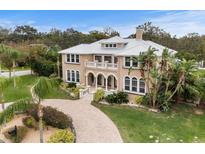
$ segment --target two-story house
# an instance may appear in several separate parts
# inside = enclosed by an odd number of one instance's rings
[[[147,90],[145,83],[141,75],[138,62],[132,61],[132,56],[137,56],[147,51],[149,47],[157,48],[156,54],[160,57],[165,47],[156,43],[149,41],[142,40],[143,30],[137,28],[136,34],[136,38],[132,39],[126,39],[116,36],[108,39],[104,39],[90,44],[81,44],[61,51],[58,53],[62,54],[62,60],[63,80],[66,82],[75,82],[81,85],[93,87],[91,88],[96,89],[102,86],[106,91],[113,90],[117,90],[124,91],[128,93],[130,97],[132,97],[137,94],[140,95],[144,95]],[[131,66],[134,70],[128,73]],[[174,50],[169,49],[171,53]]]

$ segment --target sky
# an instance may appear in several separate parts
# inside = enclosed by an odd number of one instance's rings
[[[101,11],[103,10],[89,11],[84,10],[82,11],[72,11],[68,10],[62,11],[53,10],[47,11],[4,11],[0,10],[0,26],[8,28],[13,28],[18,25],[30,25],[36,28],[42,32],[48,32],[51,28],[55,28],[59,29],[64,30],[71,27],[84,33],[94,30],[102,30],[106,27],[111,27],[119,32],[122,37],[126,37],[133,33],[135,33],[135,29],[137,26],[149,21],[154,25],[158,26],[168,32],[172,35],[176,35],[178,37],[194,32],[201,34],[205,34],[205,11],[185,11],[164,11],[166,10],[158,11],[151,10],[139,11],[130,10],[126,11],[115,11],[117,10],[109,11]]]

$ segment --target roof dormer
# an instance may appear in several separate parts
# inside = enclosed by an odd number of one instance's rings
[[[106,48],[122,48],[128,43],[127,40],[124,39],[118,36],[116,36],[102,41],[99,43],[101,43],[101,47]]]

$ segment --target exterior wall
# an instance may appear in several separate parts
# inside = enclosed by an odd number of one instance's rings
[[[62,68],[63,74],[63,80],[66,82],[67,81],[66,76],[67,78],[66,72],[67,74],[67,70],[74,70],[79,71],[80,75],[80,84],[85,85],[85,70],[86,72],[85,66],[85,62],[88,61],[93,61],[93,56],[91,55],[81,55],[79,56],[80,60],[80,63],[78,64],[66,63],[66,54],[63,54],[62,57],[62,64],[63,70]]]
[[[120,56],[122,57],[118,57],[118,65],[119,69],[118,70],[118,75],[120,83],[119,81],[118,84],[119,90],[123,90],[124,86],[124,77],[127,76],[133,77],[137,77],[138,79],[141,78],[141,74],[140,70],[136,69],[132,70],[129,75],[129,68],[125,68],[124,65],[124,57]]]
[[[88,55],[80,55],[80,63],[78,64],[65,63],[66,58],[66,54],[62,56],[63,75],[63,80],[66,81],[66,76],[67,78],[66,72],[68,69],[71,70],[76,70],[80,72],[80,84],[82,85],[86,85],[87,80],[86,77],[90,72],[93,73],[93,74],[96,78],[98,74],[102,74],[104,77],[108,78],[109,75],[114,75],[117,81],[117,90],[123,91],[124,87],[124,77],[127,76],[131,77],[135,77],[138,79],[142,78],[141,77],[141,73],[139,69],[136,69],[130,72],[130,75],[129,72],[129,68],[125,68],[124,65],[124,57],[122,56],[118,56],[118,68],[114,70],[101,69],[97,68],[86,68],[85,66],[85,62],[88,61],[94,61],[93,56],[92,54]],[[134,96],[136,96],[136,94],[130,92],[130,94],[128,91],[129,97],[129,98],[132,102],[134,100]]]

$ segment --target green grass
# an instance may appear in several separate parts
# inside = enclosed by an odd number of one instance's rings
[[[199,70],[195,73],[198,75],[199,75],[199,77],[205,78],[205,70]]]
[[[15,70],[17,71],[21,71],[30,70],[30,66],[26,66],[24,67],[16,67]],[[1,67],[2,71],[9,71],[7,68],[2,65]]]
[[[171,112],[165,113],[155,113],[146,111],[143,109],[138,109],[129,107],[114,105],[110,106],[106,105],[97,105],[97,107],[110,117],[117,126],[124,141],[125,142],[147,143],[154,142],[157,140],[162,143],[173,142],[205,142],[205,115],[195,115],[193,109],[189,106],[184,105],[180,104],[173,107]],[[153,136],[153,138],[150,137]]]
[[[30,89],[35,82],[38,78],[39,77],[31,75],[27,75],[25,76],[17,77],[17,87],[15,88],[13,88],[13,82],[11,81],[8,86],[5,90],[4,95],[4,102],[11,102],[24,98],[31,98]],[[57,87],[53,87],[52,92],[51,92],[45,97],[48,99],[66,99],[68,98],[67,94],[56,86]]]

